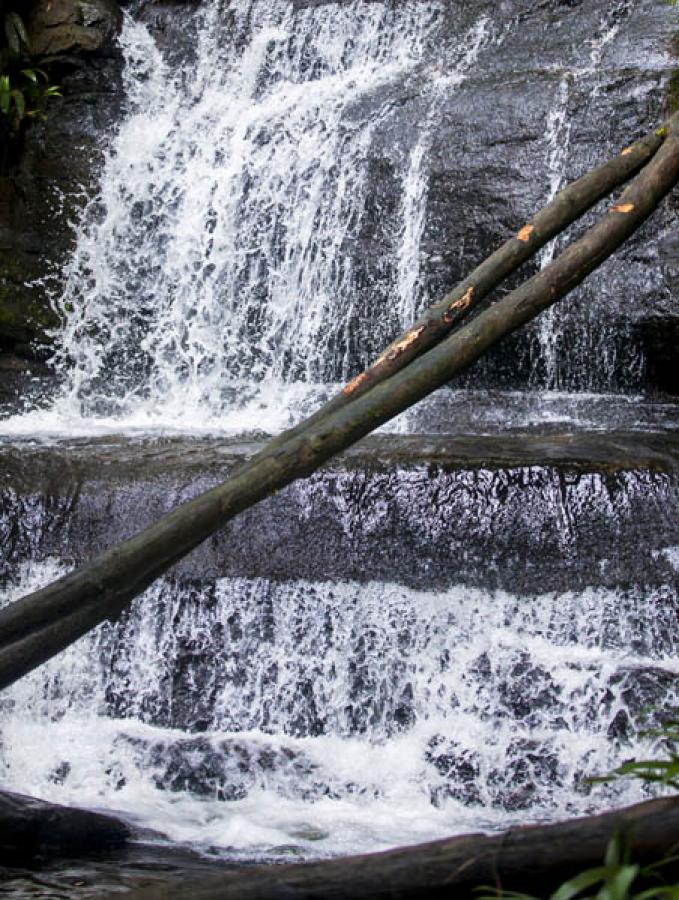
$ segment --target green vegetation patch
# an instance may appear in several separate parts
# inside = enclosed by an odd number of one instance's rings
[[[49,74],[35,64],[31,54],[30,39],[24,22],[16,9],[10,9],[0,14],[0,172],[7,168],[11,155],[11,148],[19,139],[31,120],[45,117],[44,110],[48,101],[55,96],[61,96],[59,86],[50,83]]]

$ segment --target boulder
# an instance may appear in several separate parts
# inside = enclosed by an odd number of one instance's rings
[[[91,53],[107,50],[120,29],[122,21],[122,12],[115,0],[38,0],[27,20],[32,52],[39,56],[49,56],[61,54],[72,54]]]

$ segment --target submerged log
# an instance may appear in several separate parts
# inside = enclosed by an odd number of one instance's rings
[[[403,900],[471,898],[476,887],[485,886],[534,892],[545,897],[561,883],[583,870],[602,865],[608,842],[617,834],[629,835],[632,858],[637,864],[651,863],[671,853],[679,841],[679,797],[651,801],[614,812],[552,824],[516,828],[499,835],[473,834],[380,853],[303,864],[260,867],[132,892],[129,900],[268,900]],[[676,863],[663,874],[676,876]]]
[[[130,838],[130,830],[126,824],[112,816],[81,809],[62,806],[18,794],[2,791],[0,795],[0,865],[15,865],[19,862],[29,862],[34,858],[77,856],[123,846]]]
[[[275,441],[275,448],[265,447],[250,463],[226,482],[183,505],[133,537],[103,553],[74,572],[0,610],[0,687],[6,686],[49,659],[103,620],[116,618],[129,602],[176,562],[240,512],[297,479],[311,474],[332,456],[359,440],[468,368],[504,336],[513,332],[575,288],[647,219],[679,180],[679,113],[670,120],[664,144],[600,222],[562,253],[551,265],[414,360],[408,366],[320,420],[308,422],[281,441]]]

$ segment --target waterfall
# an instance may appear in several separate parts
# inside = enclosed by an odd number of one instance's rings
[[[494,470],[394,466],[383,473],[364,467],[326,472],[289,488],[148,589],[116,623],[103,625],[0,697],[0,779],[14,789],[61,801],[115,810],[176,840],[217,855],[277,858],[292,851],[303,856],[365,851],[458,833],[577,814],[641,799],[647,794],[634,782],[594,788],[586,782],[636,754],[653,754],[653,741],[637,734],[647,707],[677,705],[679,689],[676,628],[678,486],[675,474],[570,472],[536,466]],[[6,601],[61,574],[97,543],[104,512],[122,524],[141,513],[140,497],[152,516],[175,501],[187,472],[170,468],[159,484],[143,470],[123,491],[100,477],[101,460],[92,449],[96,470],[79,476],[70,496],[30,495],[15,476],[19,498],[0,494],[0,531],[12,565],[4,575]],[[29,473],[45,451],[34,450],[20,458]],[[208,457],[206,487],[221,477]],[[33,524],[26,534],[13,527],[18,517]]]
[[[401,209],[402,232],[399,247],[397,269],[397,289],[400,326],[405,330],[410,326],[427,301],[431,302],[433,298],[425,298],[424,304],[420,295],[420,249],[426,214],[428,177],[427,158],[431,149],[432,131],[440,114],[440,101],[462,83],[467,73],[476,61],[481,50],[493,37],[492,26],[488,18],[483,16],[477,22],[462,45],[464,53],[451,72],[438,72],[430,89],[431,97],[429,108],[421,133],[411,153],[405,178]]]
[[[520,820],[571,815],[644,798],[636,784],[593,790],[583,778],[606,772],[634,753],[652,753],[650,742],[631,738],[644,701],[677,703],[677,645],[673,638],[674,605],[669,588],[625,595],[599,590],[553,596],[519,597],[458,587],[442,592],[419,592],[392,584],[275,583],[257,580],[219,580],[210,588],[182,588],[165,579],[145,594],[120,626],[103,628],[11,691],[4,704],[16,704],[17,713],[6,715],[1,770],[16,789],[59,800],[119,810],[176,839],[213,852],[249,852],[266,858],[293,842],[302,854],[360,852],[482,828],[496,829]],[[50,565],[38,575],[43,579],[56,574]]]
[[[195,59],[182,65],[165,60],[146,27],[128,17],[120,40],[125,59],[126,115],[107,150],[98,190],[86,209],[54,303],[63,321],[54,363],[66,386],[49,408],[2,424],[6,434],[160,428],[274,433],[302,417],[363,367],[439,293],[431,289],[432,249],[426,244],[437,137],[456,94],[486,69],[505,40],[522,29],[521,20],[491,6],[467,13],[444,2],[354,2],[304,5],[285,0],[212,1],[196,14]],[[620,376],[636,388],[643,365],[633,345],[603,330],[575,294],[576,313],[549,310],[536,325],[530,388],[545,390],[611,390]],[[617,0],[606,11],[584,52],[564,51],[544,129],[546,201],[551,200],[571,174],[574,97],[597,96],[603,57],[634,7],[634,0]],[[540,255],[543,267],[554,257],[556,241]],[[406,103],[420,113],[401,119],[399,109]],[[595,275],[592,289],[606,295],[606,284]],[[444,214],[456,213],[453,194]],[[444,255],[460,249],[443,246]],[[454,159],[457,146],[445,150]]]
[[[570,98],[573,73],[567,72],[561,76],[554,104],[548,115],[545,139],[548,147],[547,172],[549,181],[546,201],[550,203],[564,186],[566,162],[568,158],[571,124],[568,113],[568,102]],[[540,350],[545,373],[542,377],[546,382],[546,387],[553,389],[558,388],[558,348],[559,334],[557,322],[559,313],[553,306],[540,317],[537,328]],[[556,255],[558,239],[554,238],[541,250],[539,257],[539,265],[542,270],[553,261]]]
[[[587,779],[658,747],[636,729],[646,707],[677,704],[679,691],[676,635],[679,496],[672,439],[657,433],[676,430],[676,406],[581,392],[563,414],[557,391],[611,389],[619,372],[635,387],[639,357],[623,348],[625,365],[605,358],[606,335],[582,317],[583,293],[574,296],[575,313],[549,313],[526,340],[534,371],[520,392],[476,369],[473,392],[443,390],[405,419],[407,436],[382,435],[244,513],[148,589],[116,622],[103,625],[0,696],[0,780],[3,786],[59,801],[118,811],[133,821],[218,858],[282,859],[374,850],[464,832],[585,813],[651,795],[635,781],[594,788]],[[445,274],[468,257],[460,245],[437,248],[442,219],[461,219],[479,256],[485,240],[511,233],[525,197],[551,200],[573,173],[583,95],[599,96],[604,58],[634,6],[633,0],[610,3],[589,44],[558,47],[529,111],[493,132],[493,147],[475,145],[478,89],[480,118],[516,75],[513,40],[548,4],[512,16],[513,4],[366,0],[320,3],[291,0],[212,0],[199,5],[191,64],[163,57],[147,27],[128,15],[121,35],[127,108],[105,154],[99,186],[87,204],[55,304],[63,320],[54,362],[64,386],[49,407],[2,422],[0,505],[0,603],[38,588],[224,478],[270,434],[297,420],[374,357],[435,295],[437,265]],[[500,174],[519,173],[506,197],[475,196],[490,159]],[[548,434],[565,426],[581,433],[610,428],[614,436]],[[553,241],[538,259],[547,266],[561,246]]]
[[[130,113],[121,127],[104,167],[101,192],[87,210],[59,306],[65,318],[57,364],[70,370],[69,388],[60,405],[62,415],[116,417],[131,425],[159,423],[186,427],[186,409],[198,427],[226,415],[236,431],[285,424],[291,407],[347,378],[358,362],[368,362],[356,332],[374,322],[378,347],[396,324],[359,298],[352,247],[359,241],[365,214],[369,155],[375,127],[390,108],[388,88],[415,76],[441,21],[442,3],[350,3],[300,10],[281,0],[242,0],[229,7],[229,29],[242,37],[224,46],[225,12],[218,2],[207,6],[200,29],[195,69],[175,71],[162,60],[145,28],[128,20],[121,41],[125,55]],[[453,71],[442,78],[442,89],[452,87],[471,66],[484,38],[483,19],[454,48]],[[355,114],[360,103],[372,104],[370,116]]]
[[[545,131],[548,185],[546,202],[550,202],[566,184],[569,159],[572,123],[569,110],[575,88],[586,86],[590,102],[597,96],[600,90],[600,69],[606,48],[611,44],[619,32],[622,20],[630,14],[633,8],[633,0],[615,0],[601,18],[598,30],[589,43],[589,53],[585,64],[561,74],[552,107],[549,111]],[[554,390],[564,388],[560,362],[560,345],[563,339],[560,322],[569,315],[556,307],[552,307],[540,316],[537,327],[541,372],[533,377],[534,386]],[[544,247],[539,256],[540,268],[544,268],[552,262],[560,242],[556,237]],[[613,365],[607,376],[613,382]]]

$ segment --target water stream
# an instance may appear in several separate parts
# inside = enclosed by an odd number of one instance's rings
[[[589,58],[586,65],[564,72],[560,77],[556,97],[548,116],[545,137],[548,150],[547,166],[548,182],[547,201],[551,201],[565,185],[572,125],[569,108],[575,88],[588,91],[591,99],[597,96],[601,88],[599,75],[605,51],[620,31],[621,23],[633,10],[632,0],[618,0],[610,4],[602,17],[596,35],[590,40]],[[541,373],[534,381],[535,386],[555,390],[564,388],[562,370],[567,356],[559,351],[563,335],[558,321],[566,315],[560,307],[552,307],[541,316],[538,323],[539,364],[535,368]],[[558,237],[544,247],[539,256],[540,267],[544,268],[552,262],[559,246]]]

